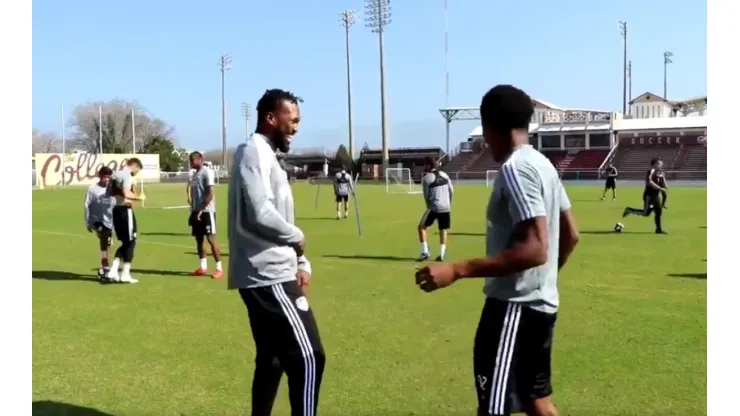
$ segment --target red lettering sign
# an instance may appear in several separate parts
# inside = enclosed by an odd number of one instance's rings
[[[638,146],[668,146],[689,145],[706,145],[706,135],[667,135],[641,134],[637,136],[630,134],[619,134],[619,143],[623,145]]]
[[[62,159],[63,155],[59,154],[53,154],[48,157],[42,167],[40,173],[41,187],[67,185],[92,180],[96,177],[99,170],[104,164],[115,171],[124,167],[127,159],[122,157],[120,160],[112,159],[105,164],[98,154],[90,153],[84,153],[72,155],[71,160],[64,164]],[[47,178],[51,181],[56,180],[56,183],[48,183]]]

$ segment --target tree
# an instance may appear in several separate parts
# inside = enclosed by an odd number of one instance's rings
[[[340,144],[336,151],[335,158],[335,162],[343,167],[347,169],[352,170],[353,166],[353,162],[352,158],[344,144]]]
[[[76,107],[72,117],[72,124],[76,130],[74,136],[75,146],[91,152],[99,152],[101,137],[104,153],[128,153],[134,150],[132,138],[135,132],[136,138],[136,152],[141,152],[152,138],[165,138],[174,144],[176,140],[174,128],[168,125],[162,120],[152,116],[136,102],[115,99],[107,102],[98,101],[85,103]],[[132,108],[134,113],[132,118]]]
[[[62,144],[61,139],[52,133],[40,133],[37,129],[32,129],[32,154],[39,153],[58,153],[62,151]]]
[[[182,161],[179,155],[176,153],[174,145],[171,140],[163,136],[151,136],[147,142],[144,145],[141,151],[142,153],[157,154],[160,156],[160,170],[167,172],[177,172],[181,170],[182,165]]]

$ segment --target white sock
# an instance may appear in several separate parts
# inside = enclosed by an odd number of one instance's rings
[[[444,258],[446,251],[446,244],[441,244],[440,247],[440,255],[443,259]]]
[[[344,214],[345,218],[348,217],[348,210],[345,210]]]
[[[115,258],[112,263],[110,268],[111,272],[116,273],[118,273],[119,266],[120,264],[120,260],[119,258]]]
[[[429,252],[428,245],[426,241],[425,241],[421,243],[422,250],[422,254],[423,253],[427,254]]]
[[[337,211],[337,217],[338,219],[341,215],[340,211]]]
[[[123,263],[122,274],[124,276],[130,276],[131,263]]]
[[[222,263],[221,261],[217,261],[215,266],[217,271],[222,271]]]
[[[204,270],[207,270],[208,266],[207,262],[207,258],[201,258],[200,261],[200,268]]]

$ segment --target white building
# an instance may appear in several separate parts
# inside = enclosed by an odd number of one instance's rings
[[[633,118],[639,119],[656,118],[683,117],[702,116],[707,115],[707,95],[703,96],[679,100],[668,100],[658,95],[649,92],[645,92],[630,102],[628,112]]]

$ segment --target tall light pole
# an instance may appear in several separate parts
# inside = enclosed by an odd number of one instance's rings
[[[249,123],[251,116],[250,111],[251,113],[251,108],[250,104],[243,102],[241,104],[242,112],[245,122],[245,139],[248,139],[250,134],[250,128]]]
[[[354,143],[352,119],[352,104],[351,81],[350,47],[350,36],[349,38],[350,29],[356,22],[355,12],[352,10],[346,10],[339,14],[339,22],[345,30],[346,67],[347,93],[348,128],[349,152],[353,162],[355,157],[354,150]]]
[[[221,169],[227,170],[227,143],[226,126],[225,93],[225,72],[231,69],[230,65],[232,61],[231,55],[227,53],[222,53],[219,60],[219,64],[221,73],[221,90],[222,124],[222,162]]]
[[[619,21],[619,27],[620,33],[623,39],[623,109],[622,114],[626,114],[627,110],[627,62],[628,64],[627,55],[627,37],[628,33],[626,21]]]
[[[628,88],[628,102],[630,102],[631,104],[632,98],[632,64],[630,59],[627,64],[627,68]],[[631,105],[630,107],[630,115],[631,113]]]
[[[365,0],[365,20],[366,26],[373,32],[378,34],[380,71],[381,116],[381,128],[383,163],[383,176],[388,168],[389,162],[388,131],[387,116],[387,108],[385,100],[385,77],[384,54],[384,33],[385,29],[390,22],[391,13],[390,0]]]
[[[665,51],[663,55],[664,55],[664,83],[663,98],[667,100],[668,99],[667,94],[667,72],[668,64],[674,63],[673,62],[671,58],[673,57],[673,53],[669,51]]]

